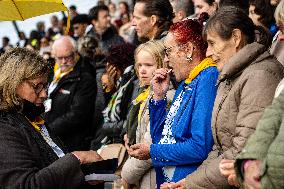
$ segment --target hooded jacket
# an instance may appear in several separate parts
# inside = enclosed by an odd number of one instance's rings
[[[266,107],[271,104],[277,85],[284,76],[284,70],[281,64],[277,61],[275,57],[269,54],[266,47],[258,43],[254,42],[245,46],[234,55],[224,66],[219,76],[218,83],[218,87],[216,99],[214,105],[212,117],[212,131],[214,140],[213,151],[210,152],[207,158],[195,172],[187,176],[186,181],[186,188],[195,189],[222,189],[233,188],[228,183],[226,178],[222,176],[219,170],[219,164],[222,159],[235,159],[237,155],[241,152],[248,138],[255,130],[256,126]]]

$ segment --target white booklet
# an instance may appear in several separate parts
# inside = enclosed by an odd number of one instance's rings
[[[120,178],[118,175],[112,174],[98,174],[94,173],[92,174],[86,175],[85,177],[85,181],[114,181]]]

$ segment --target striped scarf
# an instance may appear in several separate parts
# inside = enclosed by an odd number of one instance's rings
[[[126,76],[127,78],[126,77],[127,82],[126,83],[122,81],[122,79],[119,80],[117,90],[112,96],[111,99],[106,108],[103,112],[104,120],[104,122],[117,122],[121,120],[121,104],[122,98],[125,94],[125,92],[130,83],[132,83],[133,82],[135,78],[133,75],[135,75],[134,71],[133,66],[130,66],[125,69],[125,70],[122,77],[121,78]]]

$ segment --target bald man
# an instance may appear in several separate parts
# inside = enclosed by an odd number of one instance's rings
[[[45,107],[46,111],[45,120],[48,127],[51,130],[60,138],[69,151],[82,150],[89,149],[89,138],[92,130],[91,125],[96,95],[96,81],[92,74],[91,75],[89,64],[86,59],[79,56],[76,49],[76,43],[71,37],[64,36],[54,42],[52,48],[52,52],[56,60],[53,80],[50,85],[48,91],[48,100],[45,101]]]

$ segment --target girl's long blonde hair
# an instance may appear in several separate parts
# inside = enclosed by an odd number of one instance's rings
[[[138,69],[137,56],[140,51],[145,51],[149,52],[154,59],[157,66],[157,69],[166,67],[165,66],[164,63],[163,59],[164,60],[165,53],[164,52],[164,47],[163,43],[159,40],[151,40],[147,42],[140,45],[136,48],[134,56],[135,60],[135,68],[137,76],[139,77]]]

